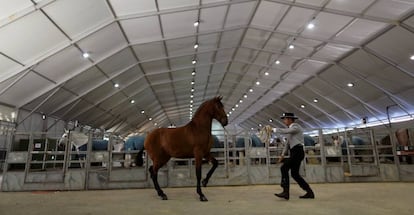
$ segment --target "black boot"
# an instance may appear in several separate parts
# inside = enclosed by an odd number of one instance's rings
[[[283,199],[289,200],[289,188],[283,188],[283,192],[279,193],[275,193],[274,195],[280,198],[285,198]]]
[[[310,188],[306,191],[308,192],[304,195],[299,197],[299,198],[306,199],[314,199],[315,197],[315,196],[312,190]]]

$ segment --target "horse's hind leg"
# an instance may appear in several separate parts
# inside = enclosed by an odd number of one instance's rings
[[[206,187],[210,178],[214,172],[218,165],[218,161],[210,154],[205,158],[210,161],[211,161],[213,166],[211,168],[207,174],[205,179],[202,182],[203,186]]]
[[[155,163],[154,166],[150,166],[149,170],[154,186],[155,190],[156,189],[158,196],[160,196],[162,200],[166,200],[168,199],[167,195],[163,192],[159,185],[158,180],[158,171],[160,167],[160,166],[157,165]]]

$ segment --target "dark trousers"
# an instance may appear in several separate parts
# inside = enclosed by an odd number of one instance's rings
[[[290,157],[285,159],[283,164],[281,167],[282,178],[281,181],[281,187],[286,188],[284,189],[289,189],[290,182],[289,181],[289,170],[291,170],[291,175],[293,179],[297,182],[302,189],[306,191],[310,190],[310,187],[308,183],[300,176],[299,171],[302,160],[303,161],[304,157],[304,153],[303,146],[299,145],[297,145],[291,149],[290,150]]]

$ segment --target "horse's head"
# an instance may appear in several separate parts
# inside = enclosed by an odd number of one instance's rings
[[[213,118],[217,120],[221,123],[222,126],[226,126],[228,124],[228,120],[226,112],[225,114],[224,106],[221,101],[222,99],[222,97],[220,96],[218,97],[216,97],[212,100],[214,104],[213,107]]]

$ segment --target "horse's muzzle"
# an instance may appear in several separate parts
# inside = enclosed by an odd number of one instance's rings
[[[220,121],[223,127],[227,125],[228,125],[228,118],[227,117],[221,120]]]

